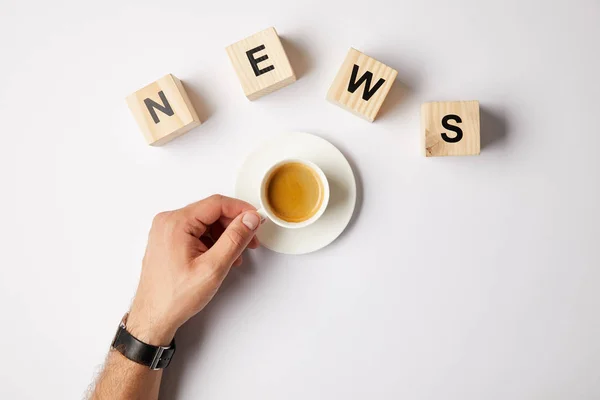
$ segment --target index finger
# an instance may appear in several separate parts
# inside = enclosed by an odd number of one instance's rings
[[[181,210],[190,224],[191,224],[197,229],[201,230],[201,235],[206,231],[206,227],[215,223],[222,217],[233,219],[243,212],[256,210],[256,208],[250,204],[241,200],[228,197],[221,195],[214,195],[207,198],[188,205]]]

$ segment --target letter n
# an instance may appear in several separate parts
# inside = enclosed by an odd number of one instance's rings
[[[144,99],[144,102],[149,112],[150,113],[155,124],[159,124],[160,120],[156,112],[157,109],[168,116],[174,115],[174,112],[162,90],[158,94],[163,104],[159,104],[149,98]]]

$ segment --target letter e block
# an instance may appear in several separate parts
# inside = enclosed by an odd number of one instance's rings
[[[231,45],[226,48],[227,53],[240,81],[245,94],[249,100],[254,100],[284,87],[296,81],[296,76],[288,59],[275,28],[271,27]]]
[[[397,71],[351,47],[327,95],[327,100],[371,122],[374,121],[397,75]]]
[[[433,102],[421,104],[421,126],[424,152],[426,157],[437,156],[447,156],[480,155],[480,114],[478,101],[453,101],[451,102]]]
[[[133,115],[141,129],[148,144],[155,146],[160,146],[198,126],[201,122],[180,80],[173,75],[169,74],[137,91],[126,98],[127,103]]]

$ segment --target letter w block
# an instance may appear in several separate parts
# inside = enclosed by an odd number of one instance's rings
[[[327,100],[371,122],[374,121],[397,75],[397,71],[390,67],[356,50],[351,47],[327,95]]]
[[[201,122],[186,92],[181,81],[172,75],[168,74],[127,97],[126,101],[148,144],[155,146],[159,146],[187,132],[193,128],[199,126]]]

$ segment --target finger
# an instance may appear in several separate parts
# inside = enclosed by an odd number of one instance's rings
[[[251,249],[255,249],[259,247],[260,247],[260,243],[257,237],[255,235],[247,247]],[[225,217],[221,217],[219,220],[220,224],[224,227],[227,227],[233,220],[233,219]],[[212,226],[217,225],[216,223]],[[217,239],[216,236],[215,239]]]
[[[238,257],[234,262],[233,265],[234,267],[238,267],[242,265],[243,261],[243,257],[242,256]]]
[[[247,247],[251,249],[257,249],[259,246],[260,248],[260,243],[257,237],[255,236],[254,236]]]
[[[219,222],[223,225],[221,226],[226,227],[232,222],[234,218],[230,218],[223,216],[221,218],[220,216]]]
[[[203,251],[205,251],[209,249],[214,245],[215,241],[212,237],[204,236],[203,235],[200,239],[200,241],[204,246],[207,249]]]
[[[208,228],[208,234],[212,240],[208,246],[210,248],[221,236],[225,229],[222,223],[222,218],[220,221],[215,223]],[[247,247],[251,249],[256,249],[261,246],[258,239],[255,235],[251,240]],[[228,226],[233,220],[229,219],[226,226]],[[207,242],[203,239],[204,243]],[[204,238],[205,236],[201,237]]]
[[[196,245],[198,249],[200,254],[202,254],[206,252],[213,245],[212,241],[211,243],[209,238],[202,237],[202,238],[197,241]]]
[[[225,229],[225,227],[218,222],[216,222],[210,226],[209,231],[212,238],[215,242],[220,238]]]
[[[231,266],[249,244],[254,236],[256,230],[260,225],[261,217],[254,211],[248,211],[239,216],[232,221],[210,250],[205,254],[215,267],[223,272],[223,279]]]
[[[222,216],[219,221],[215,223],[209,228],[211,235],[215,241],[220,237],[224,230],[234,219]],[[247,247],[251,249],[255,249],[260,247],[260,243],[257,237],[255,235]]]
[[[231,220],[236,217],[244,211],[255,210],[255,207],[243,201],[219,195],[214,195],[205,199],[189,205],[177,211],[185,221],[187,232],[196,237],[200,237],[207,231],[208,227],[221,218],[225,218]]]
[[[213,195],[203,200],[190,204],[182,209],[181,209],[187,217],[192,218],[206,227],[213,224],[222,217],[233,219],[243,212],[248,211],[257,210],[252,205],[241,200],[235,199],[220,195]]]

